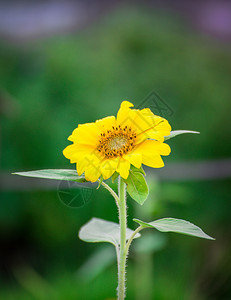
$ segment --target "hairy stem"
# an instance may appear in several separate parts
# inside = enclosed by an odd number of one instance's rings
[[[139,226],[133,233],[129,239],[126,245],[126,255],[128,255],[129,248],[133,240],[137,233],[138,233],[144,228],[141,226]]]
[[[126,260],[127,256],[126,245],[126,235],[127,223],[126,192],[126,185],[120,177],[119,178],[119,208],[119,212],[120,234],[120,247],[118,271],[118,300],[122,300],[125,299],[125,291],[126,271]]]
[[[117,205],[119,208],[119,202],[120,200],[118,196],[112,188],[109,188],[111,187],[104,182],[101,182],[101,184],[104,188],[108,190],[114,198]]]

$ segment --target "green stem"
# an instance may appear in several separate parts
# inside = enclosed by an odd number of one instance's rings
[[[120,202],[119,198],[112,188],[108,187],[110,186],[105,183],[106,182],[101,182],[101,184],[104,188],[108,190],[114,198],[117,205],[119,208],[119,200]]]
[[[120,233],[120,253],[119,257],[118,274],[118,300],[122,300],[125,299],[125,295],[126,265],[127,252],[126,249],[126,232],[127,226],[126,195],[126,185],[121,178],[120,176],[119,178],[119,187],[118,185],[119,193],[119,206],[118,204],[119,210]]]
[[[129,248],[131,244],[131,243],[136,235],[136,234],[140,232],[143,228],[142,226],[139,226],[133,233],[129,239],[126,245],[126,255],[128,255]]]

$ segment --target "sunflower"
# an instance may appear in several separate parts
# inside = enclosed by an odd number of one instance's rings
[[[82,175],[85,171],[85,180],[94,182],[98,180],[101,174],[104,180],[108,179],[117,171],[123,179],[127,179],[131,165],[140,168],[142,164],[146,165],[153,168],[162,168],[164,165],[161,155],[169,155],[171,150],[169,146],[164,143],[164,137],[170,135],[171,127],[167,120],[159,116],[154,115],[149,108],[140,109],[131,109],[134,105],[127,101],[123,101],[117,114],[117,117],[109,116],[92,123],[80,124],[72,133],[68,139],[74,143],[66,147],[63,151],[64,156],[69,159],[71,163],[76,163],[78,175]]]

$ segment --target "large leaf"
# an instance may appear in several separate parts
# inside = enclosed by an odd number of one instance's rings
[[[179,135],[188,133],[199,134],[201,133],[196,131],[182,130],[174,130],[176,131],[172,131],[171,130],[170,135],[165,137],[165,141],[169,139],[173,138]]]
[[[59,180],[75,181],[80,182],[86,182],[85,178],[83,175],[79,176],[78,175],[76,170],[60,169],[46,169],[42,170],[33,171],[21,172],[17,172],[12,174],[23,176],[38,178],[50,179]]]
[[[137,202],[141,205],[144,203],[148,196],[149,192],[148,186],[144,177],[142,173],[143,171],[139,169],[135,168],[131,168],[128,178],[125,180],[124,180],[127,185],[127,190],[130,196]]]
[[[119,224],[101,219],[97,218],[92,218],[89,222],[82,226],[79,232],[79,238],[84,241],[87,242],[107,242],[111,243],[116,246],[118,246],[120,242],[120,228]],[[127,228],[126,237],[127,241],[130,238],[134,231],[130,229]],[[135,238],[137,238],[141,235],[139,233],[135,235]]]
[[[162,232],[174,232],[198,237],[208,239],[214,240],[215,239],[211,237],[205,233],[197,226],[187,221],[181,219],[169,218],[164,218],[151,222],[147,223],[143,221],[137,219],[133,219],[134,221],[138,223],[144,228],[154,228]]]

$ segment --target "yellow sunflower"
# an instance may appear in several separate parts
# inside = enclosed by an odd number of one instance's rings
[[[142,164],[146,165],[153,168],[162,168],[164,165],[161,155],[169,155],[171,150],[169,146],[164,143],[164,137],[170,135],[171,127],[167,120],[159,116],[154,115],[149,108],[139,110],[130,108],[135,105],[127,101],[123,101],[117,114],[117,117],[111,116],[98,120],[93,123],[80,124],[67,139],[74,143],[66,147],[63,151],[64,156],[69,159],[71,163],[76,163],[78,175],[82,175],[85,171],[85,177],[87,181],[96,182],[102,174],[104,181],[112,176],[114,172],[118,172],[122,178],[127,179],[131,165],[140,168]]]

